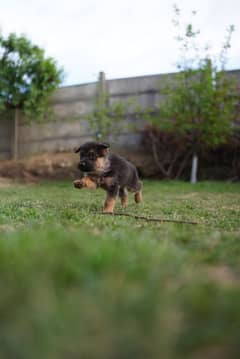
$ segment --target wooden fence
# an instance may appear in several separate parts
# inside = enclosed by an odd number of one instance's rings
[[[33,122],[27,124],[24,118],[20,113],[16,118],[15,113],[9,112],[1,115],[0,120],[0,159],[22,158],[36,154],[48,152],[69,151],[83,142],[92,139],[94,135],[89,126],[88,122],[84,117],[93,110],[94,102],[98,92],[98,82],[73,86],[62,87],[55,92],[51,100],[51,105],[53,109],[53,119],[43,123]],[[165,78],[170,74],[164,74],[109,80],[104,80],[103,74],[101,74],[102,84],[109,97],[109,102],[124,101],[134,98],[136,103],[143,108],[154,107],[161,99],[161,88]],[[130,131],[120,132],[113,142],[116,147],[127,146],[136,149],[139,144],[140,138],[138,131]],[[240,70],[230,71],[233,76],[238,78],[240,84]],[[144,122],[140,121],[136,124],[139,130],[144,126]],[[130,113],[126,121],[134,121],[134,117]],[[169,75],[174,77],[174,73]]]

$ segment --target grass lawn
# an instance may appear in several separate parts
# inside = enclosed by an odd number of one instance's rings
[[[194,185],[185,183],[144,181],[144,204],[136,206],[131,195],[127,212],[140,215],[199,222],[197,225],[155,222],[149,222],[129,217],[95,214],[100,211],[105,194],[103,191],[76,190],[67,182],[32,185],[18,185],[0,189],[0,358],[28,359],[95,358],[113,359],[190,358],[237,358],[239,354],[240,330],[240,185],[213,182]]]

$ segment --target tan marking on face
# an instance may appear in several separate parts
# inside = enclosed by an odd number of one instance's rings
[[[108,169],[110,164],[109,161],[109,159],[105,157],[98,157],[95,162],[95,171],[99,173],[102,173]]]
[[[105,156],[109,154],[109,148],[106,148],[102,150],[102,154]]]
[[[98,157],[96,160],[95,165],[95,169],[99,171],[103,171],[105,167],[105,158],[103,157]]]
[[[104,204],[103,213],[113,213],[116,201],[116,198],[108,196],[107,197]]]

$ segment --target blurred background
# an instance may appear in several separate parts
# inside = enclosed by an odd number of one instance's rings
[[[240,71],[239,36],[240,4],[237,0],[209,1],[178,0],[177,5],[163,1],[151,0],[147,3],[142,1],[82,1],[69,0],[51,1],[10,0],[1,4],[0,24],[1,36],[0,60],[2,64],[1,81],[0,146],[1,176],[24,176],[22,168],[30,176],[40,176],[40,172],[49,177],[75,177],[76,159],[71,151],[81,143],[93,139],[110,141],[113,150],[124,155],[136,164],[142,177],[189,179],[194,160],[201,161],[199,179],[218,179],[239,180],[239,132],[231,130],[233,124],[238,127],[238,100]],[[192,112],[190,125],[186,123],[189,114],[172,103],[172,114],[166,114],[163,104],[170,98],[166,93],[175,93],[169,86],[169,78],[177,78],[174,73],[185,73],[197,70],[202,71],[206,60],[211,62],[212,84],[214,89],[216,73],[223,71],[233,80],[224,91],[236,99],[230,116],[229,103],[225,103],[226,113],[216,100],[217,93],[211,95],[200,93],[192,86],[193,97],[201,99],[194,110],[196,114],[200,108],[207,108],[204,97],[212,107],[199,121]],[[166,132],[163,122],[167,116],[169,123],[174,120],[174,112],[183,114],[177,125]],[[5,160],[21,160],[31,157],[31,164],[24,165],[17,162],[11,165]],[[33,45],[31,52],[24,54],[23,38]],[[193,145],[198,137],[198,157],[193,159]],[[42,55],[34,53],[34,45],[41,49]],[[214,102],[218,103],[218,113],[213,108]],[[216,116],[211,123],[213,110]],[[222,97],[223,105],[228,95]],[[187,128],[182,134],[177,130]],[[49,157],[33,157],[45,154]],[[224,111],[225,119],[219,118]]]

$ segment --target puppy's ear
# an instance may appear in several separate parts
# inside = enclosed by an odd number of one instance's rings
[[[110,146],[108,143],[98,143],[97,146],[101,155],[104,156],[108,154]]]
[[[98,143],[98,146],[101,148],[107,149],[110,148],[110,144],[104,142],[102,143]]]
[[[79,148],[74,148],[74,152],[76,153],[80,152],[81,148],[81,146],[77,147]]]

